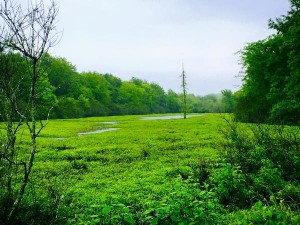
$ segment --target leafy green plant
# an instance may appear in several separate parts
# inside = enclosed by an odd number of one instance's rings
[[[281,224],[288,224],[295,225],[299,224],[300,218],[299,214],[297,214],[292,211],[283,204],[275,204],[268,206],[264,206],[263,202],[259,201],[249,210],[243,210],[231,213],[223,216],[219,224],[228,224],[232,225],[243,224]]]
[[[211,180],[216,186],[216,192],[219,196],[222,203],[227,203],[229,202],[235,206],[244,207],[248,207],[258,200],[268,202],[273,195],[280,202],[285,200],[281,197],[283,193],[287,194],[285,198],[290,199],[294,209],[298,209],[295,205],[293,190],[289,198],[289,194],[284,191],[285,187],[289,187],[289,183],[299,182],[299,156],[300,139],[298,127],[292,127],[275,125],[253,124],[243,124],[229,118],[225,118],[227,125],[222,129],[223,138],[220,143],[220,153],[226,166],[222,166],[212,174]]]
[[[102,205],[91,205],[89,209],[89,213],[83,214],[82,213],[76,214],[74,219],[70,219],[68,220],[68,224],[136,224],[136,223],[131,212],[129,207],[121,203],[115,202],[117,201],[113,201],[109,203],[105,203]]]
[[[198,184],[194,183],[189,183],[189,181],[184,181],[178,180],[171,189],[169,194],[165,195],[162,199],[156,200],[151,199],[146,202],[144,206],[145,210],[142,214],[143,218],[147,224],[212,224],[216,221],[221,210],[221,208],[216,197],[214,193],[207,190],[200,190]]]
[[[253,189],[258,193],[260,193],[260,195],[265,197],[277,192],[283,188],[284,184],[283,178],[282,178],[280,169],[279,169],[275,167],[274,166],[270,160],[264,160],[262,166],[259,171],[257,175],[253,177]]]
[[[83,171],[88,169],[88,166],[86,162],[82,160],[74,160],[73,162],[72,160],[71,166],[72,164],[72,168],[78,170]]]
[[[241,170],[239,166],[233,166],[227,163],[223,166],[219,168],[215,169],[211,172],[210,182],[214,185],[213,189],[221,204],[227,205],[243,207],[248,204],[249,199],[251,195],[251,189],[249,190],[246,177]]]

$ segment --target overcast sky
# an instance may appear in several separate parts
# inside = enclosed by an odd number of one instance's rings
[[[110,73],[124,80],[128,80],[133,77],[157,83],[166,90],[171,89],[180,93],[180,77],[183,61],[187,77],[188,92],[198,95],[203,95],[211,93],[218,93],[224,89],[236,90],[241,83],[239,79],[234,77],[240,72],[239,57],[236,53],[247,43],[263,39],[275,32],[268,29],[268,20],[285,14],[289,9],[290,5],[288,0],[84,0],[58,0],[59,8],[58,29],[63,30],[63,37],[59,44],[49,51],[52,55],[66,58],[75,66],[79,72],[86,71],[96,71],[100,73]]]

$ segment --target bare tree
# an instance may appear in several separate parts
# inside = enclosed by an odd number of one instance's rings
[[[182,82],[181,84],[183,95],[183,104],[182,108],[184,116],[184,119],[186,119],[187,111],[187,89],[186,76],[184,68],[184,66],[182,63],[182,73],[180,77],[182,78]]]
[[[0,90],[5,101],[6,133],[0,152],[0,163],[6,163],[10,169],[6,176],[6,185],[8,197],[12,202],[7,211],[7,224],[11,224],[20,205],[26,189],[32,169],[37,147],[36,140],[46,123],[37,120],[37,101],[38,91],[37,87],[41,74],[39,64],[41,59],[46,52],[58,42],[60,35],[56,30],[55,22],[58,12],[57,4],[53,0],[47,5],[42,1],[36,2],[28,0],[27,8],[13,0],[3,0],[0,6],[0,23],[2,26],[0,30],[0,47],[2,59],[9,60],[4,62],[7,67],[2,70],[1,77]],[[21,92],[20,85],[23,79],[16,80],[18,68],[15,68],[10,61],[9,55],[13,55],[18,52],[26,59],[27,71],[29,75],[30,85],[28,92],[27,103],[21,107],[17,104],[16,98],[17,94]],[[31,142],[31,149],[27,159],[18,159],[15,149],[15,143],[19,129],[24,123],[30,132]],[[18,189],[13,188],[12,182],[14,178],[21,174],[22,178],[19,184],[14,186]],[[37,126],[38,121],[41,125]]]

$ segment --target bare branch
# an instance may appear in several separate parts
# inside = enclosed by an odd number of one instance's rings
[[[7,27],[8,32],[0,36],[1,40],[0,42],[15,50],[20,51],[23,55],[32,59],[40,59],[44,53],[48,51],[48,49],[56,45],[60,37],[60,32],[55,32],[55,20],[58,14],[58,9],[56,3],[52,0],[48,9],[42,1],[35,4],[30,0],[30,4],[26,10],[23,9],[21,5],[17,5],[13,0],[5,0],[1,5],[0,16],[4,21]]]
[[[28,95],[27,105],[19,107],[17,97],[20,93],[21,89],[22,78],[15,83],[16,71],[10,66],[14,64],[8,64],[2,65],[5,76],[0,79],[0,93],[5,99],[7,110],[7,136],[6,145],[2,147],[5,151],[1,152],[0,159],[5,159],[8,164],[8,172],[14,167],[19,174],[18,166],[22,165],[24,168],[21,181],[18,185],[18,194],[10,196],[15,200],[7,216],[7,222],[12,223],[16,212],[24,195],[31,171],[37,149],[36,138],[47,124],[51,108],[49,111],[46,123],[43,123],[40,119],[40,128],[37,128],[37,114],[36,109],[38,105],[37,99],[38,95],[38,82],[40,78],[39,63],[44,54],[60,40],[60,32],[56,32],[55,21],[58,14],[58,9],[54,0],[50,0],[50,4],[46,5],[43,0],[36,2],[29,0],[27,8],[13,0],[3,0],[0,4],[0,24],[4,24],[0,29],[0,53],[4,52],[12,55],[16,52],[22,54],[26,59],[28,68],[28,78],[30,78],[30,87],[26,91]],[[18,132],[23,123],[25,123],[30,133],[31,139],[31,152],[30,150],[28,161],[21,161],[17,159],[15,149],[15,140]],[[12,189],[11,182],[13,178],[13,174],[9,172],[7,189],[10,194]],[[19,122],[13,122],[15,115],[19,116]]]

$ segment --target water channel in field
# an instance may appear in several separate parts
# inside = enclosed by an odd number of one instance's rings
[[[139,119],[141,120],[160,120],[175,119],[183,119],[183,115],[168,115],[164,116],[159,116],[147,117],[143,117]],[[189,118],[197,116],[201,116],[204,114],[194,114],[192,115],[187,115],[187,118]]]
[[[93,134],[97,134],[107,132],[118,130],[121,128],[101,128],[101,129],[85,132],[78,133],[78,136],[87,135]],[[109,121],[107,122],[102,122],[102,124],[109,125],[115,125],[119,123],[116,121]]]
[[[78,136],[93,134],[95,134],[107,132],[118,130],[121,128],[105,128],[103,129],[102,129],[91,131],[86,132],[78,133]]]

